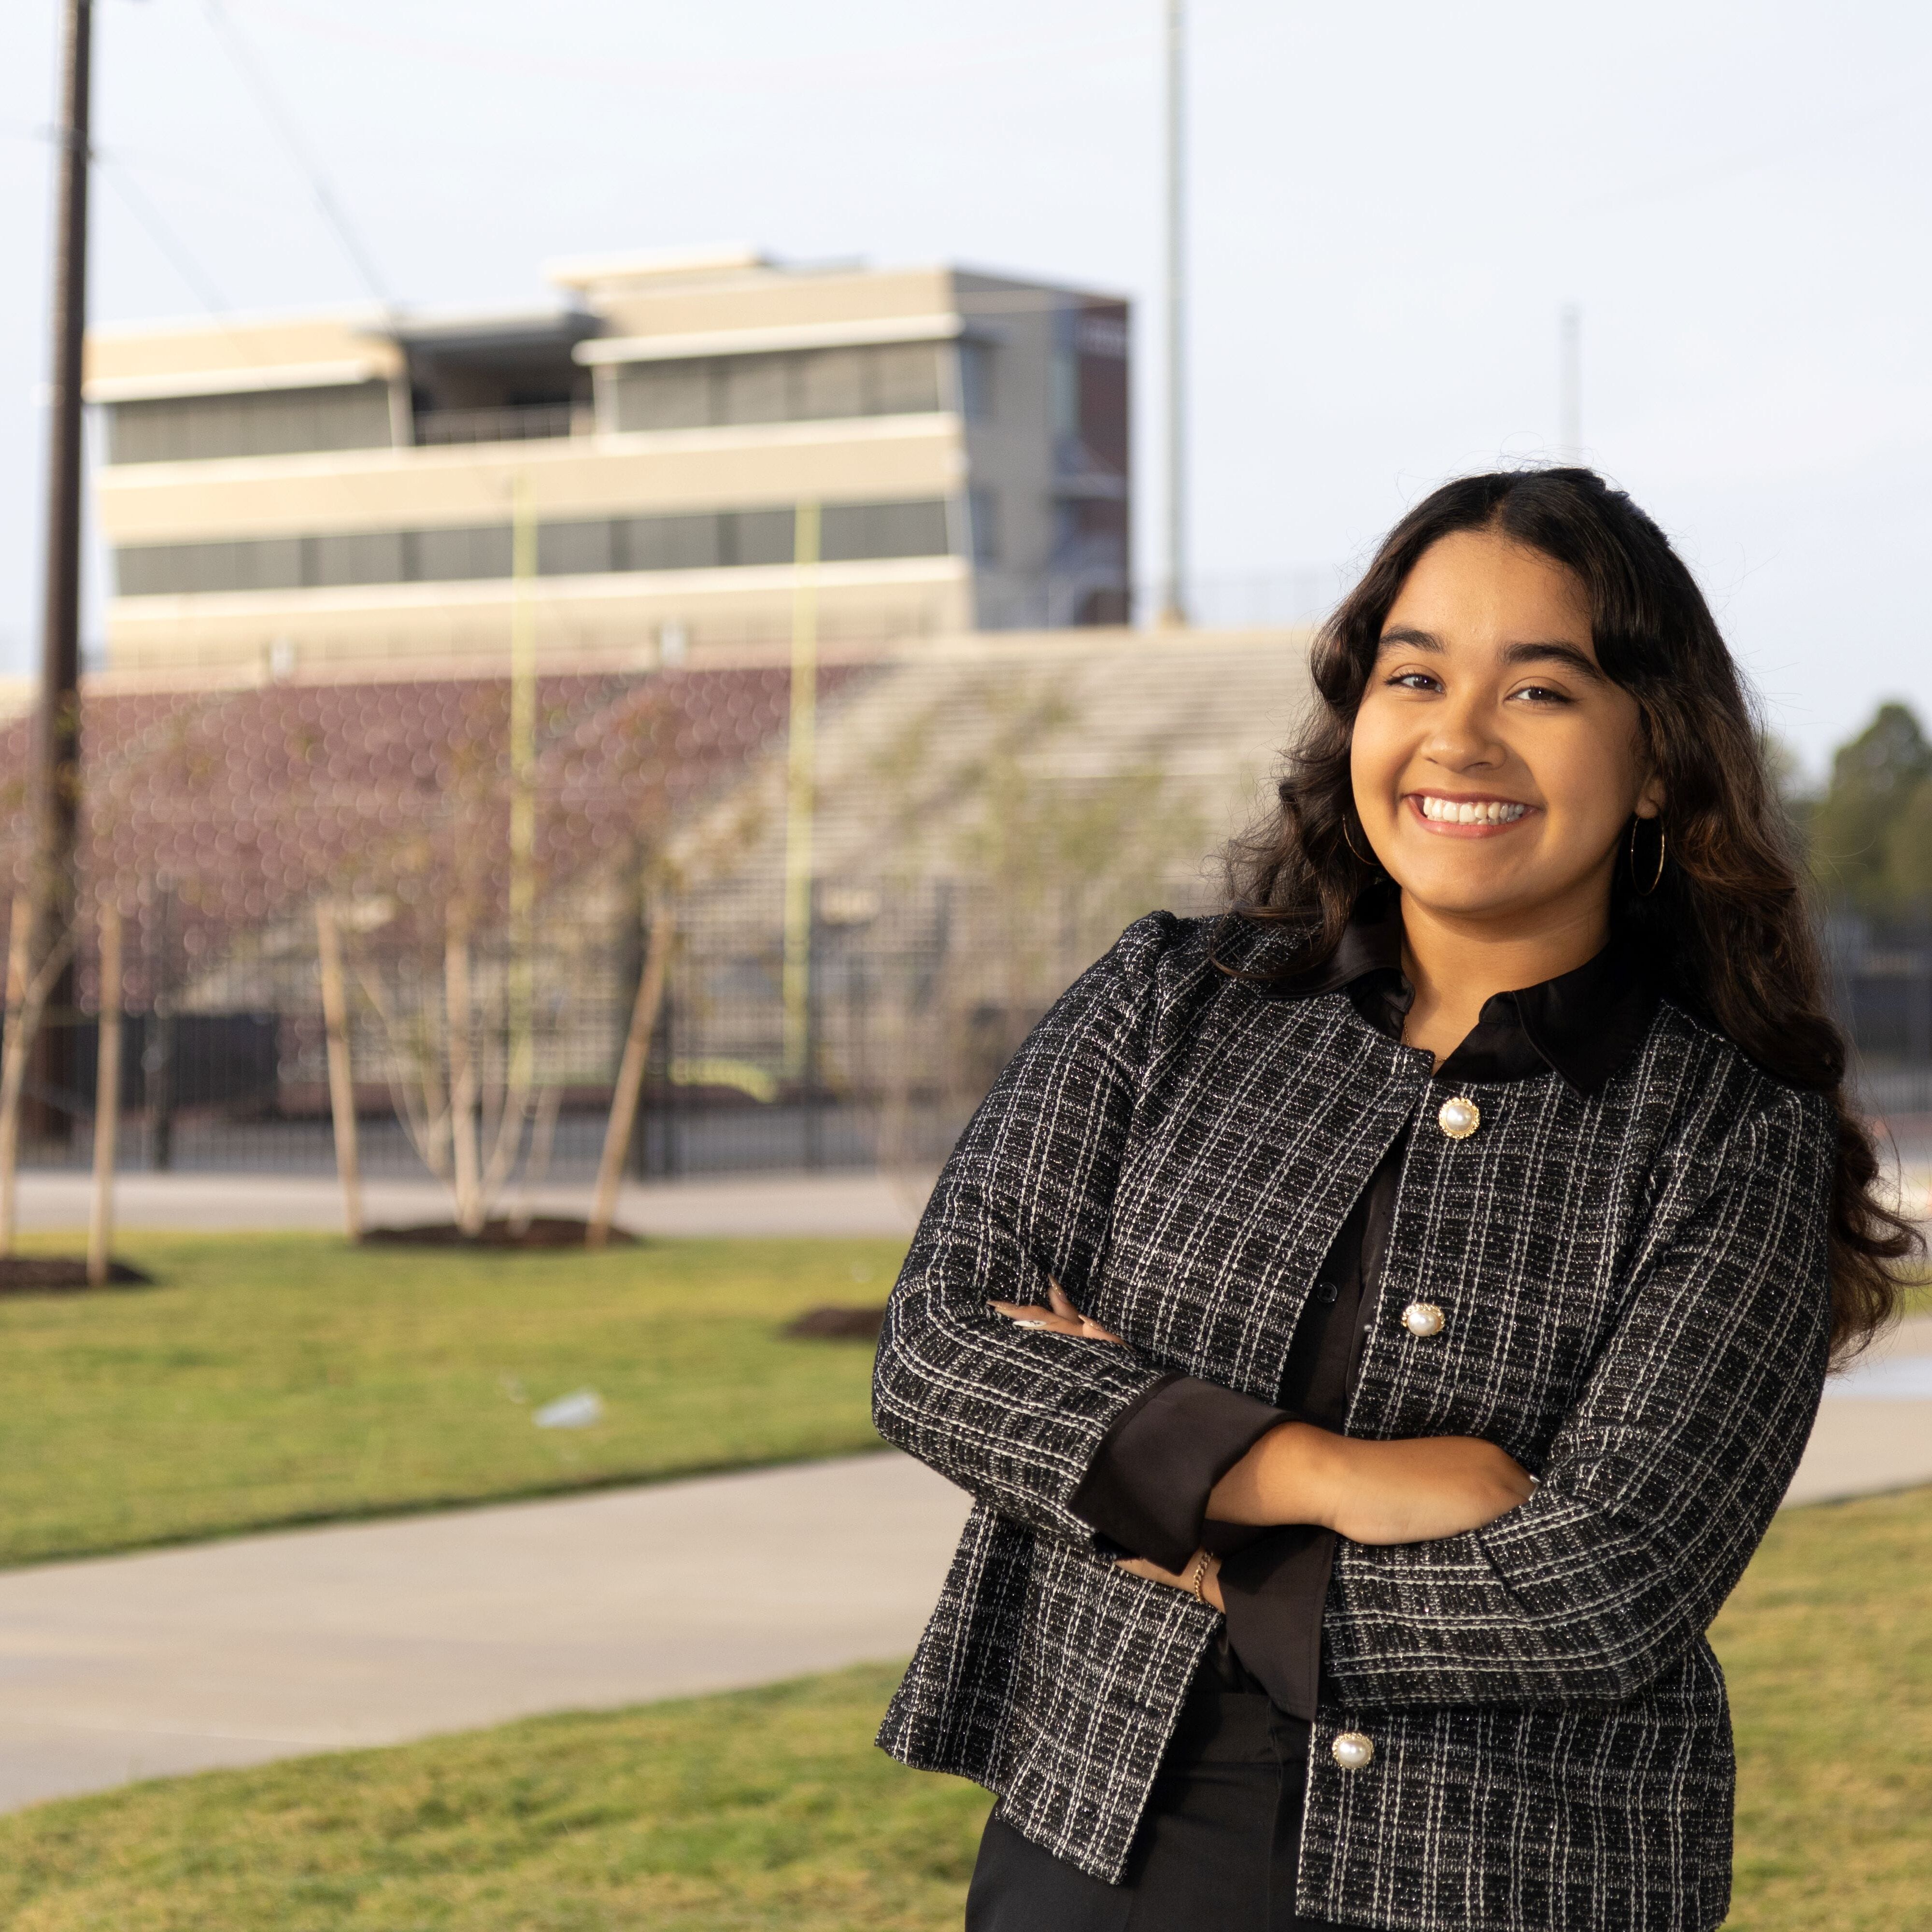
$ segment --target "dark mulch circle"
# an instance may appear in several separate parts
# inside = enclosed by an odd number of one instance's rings
[[[85,1292],[89,1289],[86,1258],[66,1256],[13,1256],[0,1258],[0,1294]],[[110,1262],[106,1288],[154,1286],[154,1278],[136,1268],[122,1262]]]
[[[857,1306],[825,1305],[807,1310],[785,1326],[782,1333],[789,1339],[877,1340],[886,1314],[885,1306]]]
[[[584,1247],[587,1222],[578,1217],[536,1216],[520,1227],[514,1227],[508,1218],[492,1219],[476,1235],[466,1235],[454,1222],[436,1222],[408,1226],[368,1228],[360,1236],[362,1244],[465,1247],[510,1250],[554,1250]],[[613,1246],[637,1246],[639,1238],[614,1226],[607,1236],[608,1244]]]

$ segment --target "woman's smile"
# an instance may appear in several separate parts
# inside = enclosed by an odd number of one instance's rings
[[[1490,796],[1462,796],[1444,793],[1416,791],[1404,794],[1404,801],[1415,818],[1432,834],[1460,838],[1480,838],[1499,836],[1522,824],[1535,808],[1522,801]]]

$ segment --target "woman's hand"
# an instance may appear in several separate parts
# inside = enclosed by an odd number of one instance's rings
[[[1200,1560],[1199,1552],[1190,1562],[1185,1574],[1172,1573],[1144,1558],[1136,1558],[1119,1560],[1115,1567],[1138,1576],[1193,1594],[1192,1576],[1195,1566]],[[1220,1585],[1220,1558],[1209,1555],[1202,1578],[1200,1597],[1217,1611],[1225,1612],[1225,1604]]]
[[[1037,1304],[990,1301],[986,1305],[1021,1327],[1121,1344],[1124,1339],[1082,1316],[1057,1282],[1049,1281],[1050,1308],[1043,1310]]]
[[[1288,1422],[1270,1430],[1216,1484],[1205,1514],[1219,1522],[1259,1526],[1309,1524],[1327,1528],[1365,1544],[1394,1544],[1437,1540],[1485,1526],[1529,1499],[1535,1482],[1505,1451],[1480,1438],[1450,1436],[1385,1442],[1348,1438],[1304,1424]],[[1123,1339],[1083,1316],[1057,1283],[1049,1281],[1049,1306],[992,1300],[987,1305],[1018,1326],[1118,1344]],[[1188,1580],[1140,1558],[1120,1565],[1136,1574],[1182,1588]],[[1216,1581],[1203,1593],[1220,1609],[1218,1558],[1209,1567]]]
[[[1383,1442],[1345,1437],[1303,1424],[1289,1423],[1270,1430],[1221,1479],[1210,1494],[1207,1514],[1215,1520],[1262,1526],[1306,1523],[1326,1526],[1358,1543],[1390,1544],[1432,1540],[1484,1526],[1529,1499],[1535,1482],[1505,1451],[1480,1438],[1450,1436]]]

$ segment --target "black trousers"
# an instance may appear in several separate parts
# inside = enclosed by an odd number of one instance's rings
[[[965,1932],[1336,1932],[1330,1922],[1295,1915],[1295,1880],[1310,1741],[1308,1724],[1282,1714],[1264,1694],[1226,1689],[1205,1670],[1192,1688],[1150,1798],[1123,1886],[1107,1886],[1033,1844],[994,1815],[986,1826],[967,1900]]]

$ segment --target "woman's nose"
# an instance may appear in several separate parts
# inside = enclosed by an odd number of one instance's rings
[[[1489,727],[1485,710],[1476,703],[1452,701],[1437,712],[1434,727],[1424,746],[1425,754],[1447,768],[1460,771],[1490,767],[1503,761],[1504,748]]]

